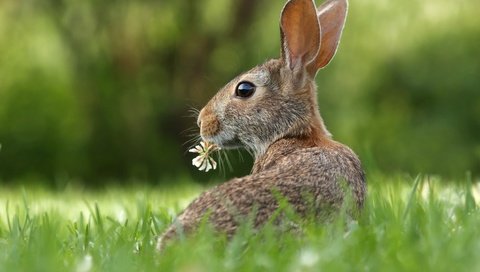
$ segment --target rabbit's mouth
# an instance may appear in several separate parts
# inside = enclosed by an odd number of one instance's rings
[[[232,139],[230,139],[228,140],[223,142],[219,145],[221,148],[228,149],[233,149],[243,147],[243,145],[241,141],[236,137]]]
[[[203,140],[209,142],[216,144],[218,146],[223,149],[233,149],[243,147],[244,145],[240,139],[235,135],[227,135],[223,133],[219,133],[219,134],[210,137],[202,135]]]

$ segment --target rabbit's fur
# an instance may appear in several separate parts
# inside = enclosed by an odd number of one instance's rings
[[[351,192],[355,210],[361,209],[365,198],[366,186],[360,161],[351,149],[332,140],[320,116],[317,103],[315,77],[316,72],[328,64],[336,50],[344,24],[347,7],[347,0],[329,0],[316,9],[313,0],[289,0],[283,10],[280,23],[281,28],[282,54],[280,59],[270,60],[235,78],[216,94],[200,112],[198,122],[202,138],[223,148],[244,147],[254,152],[255,162],[250,175],[230,180],[203,193],[186,208],[159,239],[158,248],[162,248],[166,240],[173,238],[181,232],[188,233],[193,232],[207,213],[209,221],[215,229],[230,236],[234,234],[241,221],[254,213],[254,226],[258,227],[265,223],[279,206],[278,194],[284,197],[300,215],[305,215],[311,208],[312,201],[305,200],[306,195],[312,196],[316,215],[333,211],[337,213],[346,198],[345,191]],[[256,86],[252,96],[245,98],[236,96],[236,88],[240,82],[249,82]]]

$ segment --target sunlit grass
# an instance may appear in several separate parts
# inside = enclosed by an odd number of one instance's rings
[[[155,252],[155,237],[166,228],[175,214],[205,188],[197,185],[185,184],[170,188],[148,187],[114,188],[95,192],[70,188],[60,192],[54,192],[41,188],[11,188],[0,191],[0,271],[227,271],[422,271],[477,271],[480,267],[480,236],[479,187],[468,178],[458,183],[446,183],[437,177],[419,176],[415,178],[403,177],[388,177],[372,174],[369,178],[369,194],[364,212],[357,222],[346,222],[340,218],[337,222],[327,225],[320,225],[313,222],[305,224],[302,235],[295,233],[279,233],[277,229],[268,226],[256,234],[246,225],[241,228],[237,236],[228,242],[222,237],[216,237],[206,228],[196,236],[180,240],[160,254]]]

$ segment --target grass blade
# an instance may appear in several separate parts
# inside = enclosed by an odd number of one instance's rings
[[[403,215],[403,220],[405,220],[410,210],[415,197],[415,195],[417,191],[417,189],[422,179],[420,174],[416,176],[412,190],[410,193],[406,208]]]

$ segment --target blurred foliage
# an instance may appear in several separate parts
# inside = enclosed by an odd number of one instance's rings
[[[63,0],[23,1],[8,0],[0,2],[0,141],[0,179],[7,182],[23,176],[38,176],[53,181],[72,177],[92,183],[104,179],[128,180],[132,178],[167,181],[171,177],[181,175],[195,175],[195,180],[212,178],[196,172],[190,165],[191,157],[185,154],[186,143],[196,131],[195,118],[189,118],[191,107],[199,108],[224,84],[239,73],[269,58],[277,57],[279,50],[278,18],[284,1],[249,0],[225,1],[215,0],[193,1],[156,0],[126,1]],[[432,172],[459,176],[466,171],[480,172],[480,36],[479,0],[448,0],[350,0],[350,11],[341,45],[335,60],[318,77],[320,107],[327,125],[336,139],[350,145],[362,158],[367,167],[388,171]],[[248,161],[234,164],[234,176],[248,171],[250,165]]]

